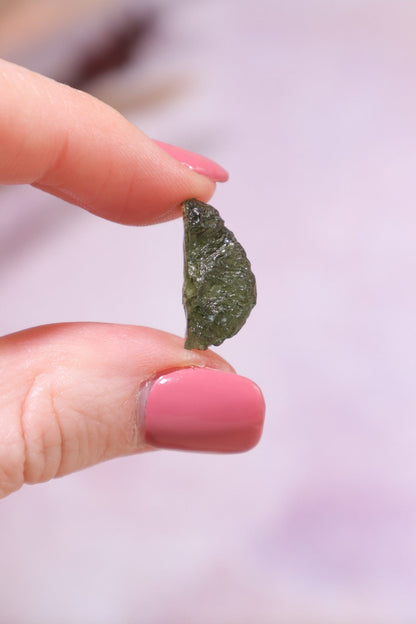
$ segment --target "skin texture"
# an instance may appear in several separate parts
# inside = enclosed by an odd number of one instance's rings
[[[143,225],[164,221],[180,216],[180,203],[189,197],[196,197],[205,201],[211,196],[215,188],[214,182],[182,165],[113,109],[85,93],[66,86],[8,62],[0,61],[0,184],[30,184],[60,197],[106,219],[126,224]]]
[[[189,366],[205,366],[231,371],[231,367],[218,356],[208,351],[202,353],[183,350],[183,339],[149,328],[98,324],[67,324],[35,328],[0,338],[0,497],[19,489],[23,483],[36,483],[60,476],[110,458],[147,450],[139,424],[137,399],[144,382],[166,371]],[[126,224],[151,224],[180,216],[180,205],[188,196],[207,201],[214,191],[215,183],[175,160],[115,111],[92,97],[4,61],[0,61],[0,184],[29,183],[78,205],[101,217]]]

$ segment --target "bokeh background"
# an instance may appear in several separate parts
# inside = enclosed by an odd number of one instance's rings
[[[211,156],[230,171],[230,182],[218,186],[213,202],[247,250],[258,279],[259,303],[240,335],[217,349],[240,373],[257,381],[266,395],[267,421],[262,442],[250,453],[230,457],[169,452],[119,459],[41,486],[27,486],[0,503],[0,621],[9,624],[412,624],[416,623],[415,294],[416,250],[416,3],[378,0],[128,0],[0,0],[0,55],[85,90],[113,105],[151,136]],[[183,225],[178,221],[144,229],[111,224],[28,187],[0,188],[0,247],[1,333],[55,321],[98,321],[151,325],[183,336],[184,318],[181,302]]]

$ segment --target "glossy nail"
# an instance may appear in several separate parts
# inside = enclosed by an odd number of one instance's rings
[[[261,437],[265,410],[264,399],[258,386],[248,379],[235,374],[206,368],[185,368],[163,375],[149,385],[147,398],[144,410],[146,443],[154,447],[170,449],[227,453],[243,452],[255,446]]]
[[[170,144],[154,140],[154,142],[171,156],[192,170],[210,179],[215,182],[224,182],[228,180],[228,172],[215,162],[201,155]]]

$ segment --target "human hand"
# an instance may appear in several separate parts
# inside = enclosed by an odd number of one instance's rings
[[[212,351],[185,351],[181,338],[150,328],[87,323],[73,323],[38,327],[0,338],[0,498],[16,490],[24,483],[37,483],[81,469],[101,461],[154,448],[172,448],[197,451],[236,452],[247,450],[259,441],[263,424],[264,403],[260,390],[251,381],[235,374],[231,366]],[[115,111],[91,96],[4,61],[0,62],[0,184],[29,184],[60,197],[106,219],[133,225],[153,224],[180,216],[180,203],[191,196],[207,202],[215,188],[215,181],[223,181],[228,177],[221,167],[197,155],[152,141]]]

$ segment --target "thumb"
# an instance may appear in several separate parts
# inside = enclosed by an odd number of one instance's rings
[[[160,331],[147,328],[99,324],[66,324],[39,327],[0,338],[0,496],[5,496],[18,489],[25,483],[37,483],[72,472],[111,458],[141,452],[155,447],[218,452],[238,452],[247,450],[257,443],[261,434],[264,415],[264,402],[259,388],[248,379],[235,375],[229,365],[217,355],[210,351],[200,352],[183,350],[183,339]]]

